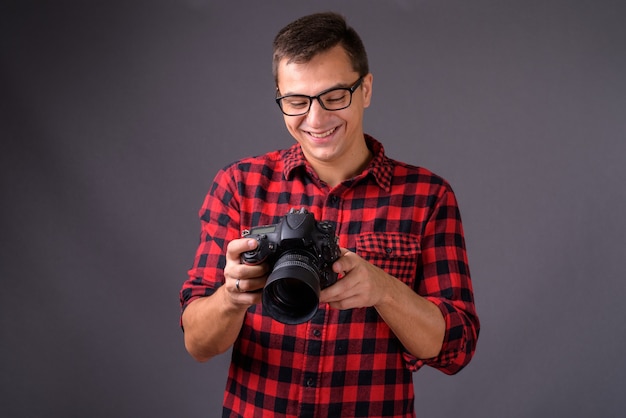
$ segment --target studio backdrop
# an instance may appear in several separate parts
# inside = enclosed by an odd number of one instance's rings
[[[271,73],[271,43],[276,32],[293,19],[312,12],[336,10],[364,37],[374,78],[372,104],[365,114],[366,131],[381,141],[390,157],[428,168],[450,181],[459,200],[482,330],[474,360],[455,377],[426,368],[415,374],[416,409],[419,417],[618,417],[626,411],[626,310],[623,301],[626,290],[626,28],[623,1],[529,0],[266,1],[38,1],[4,0],[0,6],[0,416],[9,417],[219,417],[229,358],[228,353],[199,365],[184,351],[178,292],[192,262],[199,235],[198,210],[216,172],[235,159],[293,145],[274,100],[275,87]]]

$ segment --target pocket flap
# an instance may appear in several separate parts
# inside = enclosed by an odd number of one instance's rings
[[[357,253],[371,253],[379,255],[384,255],[389,258],[394,258],[412,256],[420,253],[420,247],[418,238],[413,235],[401,233],[370,233],[359,236],[357,240]]]

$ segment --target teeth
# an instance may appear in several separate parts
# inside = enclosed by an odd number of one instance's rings
[[[316,133],[310,132],[310,135],[316,138],[322,138],[327,136],[333,133],[334,132],[336,128],[334,128],[322,133]]]

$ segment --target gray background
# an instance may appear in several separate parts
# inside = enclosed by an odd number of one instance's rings
[[[344,13],[364,38],[374,75],[373,105],[366,111],[366,130],[383,142],[390,156],[434,170],[452,183],[461,205],[482,331],[474,361],[456,377],[425,368],[415,375],[418,417],[617,417],[626,409],[626,311],[624,307],[626,242],[626,38],[624,2],[616,1],[305,1],[226,2],[188,1],[4,1],[0,5],[0,165],[2,193],[0,224],[0,415],[8,417],[197,417],[218,416],[229,355],[197,365],[184,351],[179,324],[178,291],[193,257],[198,235],[197,211],[217,169],[238,158],[292,145],[272,96],[271,40],[283,25],[304,14],[331,9]]]

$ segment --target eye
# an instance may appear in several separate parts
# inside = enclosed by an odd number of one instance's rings
[[[337,90],[331,91],[325,94],[323,97],[324,102],[330,104],[334,104],[346,102],[345,101],[348,96],[348,92],[346,90],[342,89],[341,90]]]
[[[305,97],[295,96],[291,96],[282,99],[284,105],[288,106],[291,108],[297,109],[306,108],[309,104],[309,99]]]

